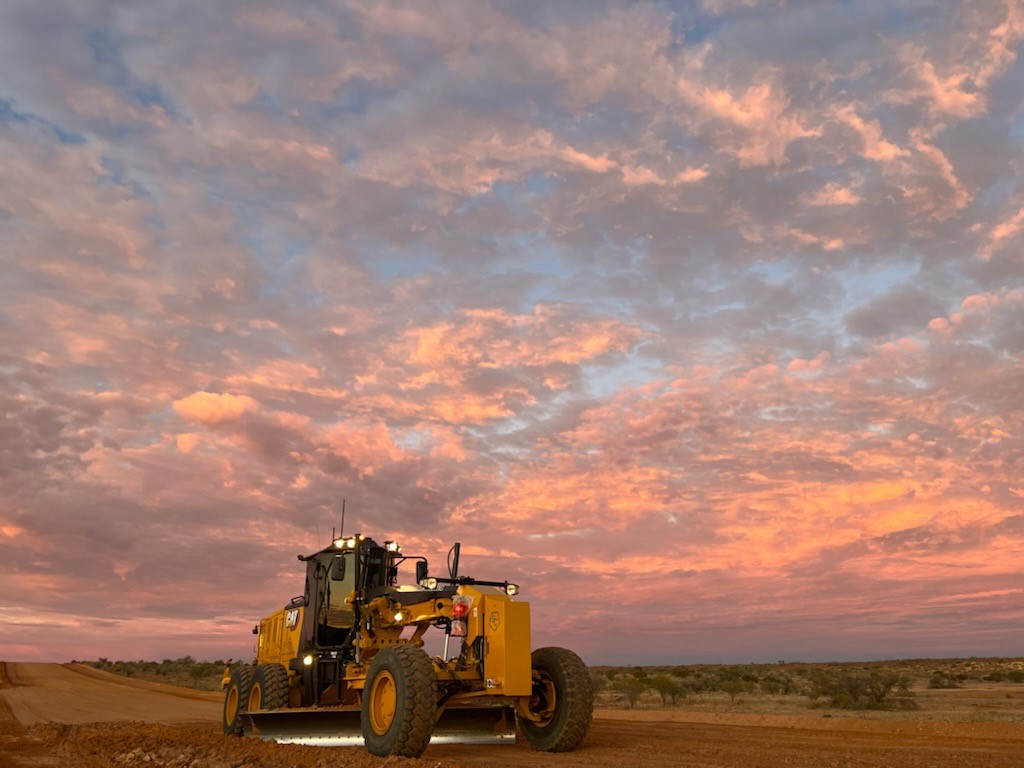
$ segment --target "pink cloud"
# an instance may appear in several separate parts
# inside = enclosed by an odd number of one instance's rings
[[[201,438],[197,435],[193,433],[181,433],[176,436],[176,445],[179,451],[183,453],[190,453],[201,442]]]
[[[896,159],[907,155],[907,151],[884,139],[880,123],[876,120],[866,120],[860,117],[853,105],[843,105],[835,110],[834,115],[836,120],[854,130],[861,140],[863,156],[869,159],[884,162],[890,162]]]
[[[815,206],[826,206],[855,205],[861,202],[862,198],[851,188],[842,186],[836,182],[829,182],[808,198],[808,204]]]
[[[677,86],[681,98],[692,108],[697,108],[705,119],[723,121],[737,130],[736,138],[722,145],[722,149],[736,156],[744,167],[770,164],[779,165],[785,162],[785,149],[795,139],[821,136],[820,128],[807,126],[807,117],[791,107],[789,99],[780,85],[774,82],[771,73],[764,73],[740,94],[725,88],[698,85],[687,75],[678,79]]]
[[[251,623],[302,588],[296,553],[318,547],[347,503],[347,524],[400,539],[440,564],[452,541],[462,540],[469,574],[521,580],[534,605],[536,645],[572,634],[590,659],[622,663],[621,607],[665,606],[636,629],[628,650],[679,662],[680,648],[713,660],[789,651],[877,656],[956,647],[970,654],[1011,647],[978,617],[1021,623],[1018,591],[1022,522],[1020,386],[1019,168],[1004,155],[1019,144],[1021,3],[962,3],[947,13],[899,15],[851,4],[836,48],[834,12],[821,5],[718,0],[692,6],[554,4],[448,7],[363,2],[333,7],[188,11],[155,3],[109,17],[82,5],[72,25],[0,13],[2,112],[0,343],[0,645],[28,655],[244,654]],[[37,648],[40,624],[55,628]]]
[[[985,243],[979,252],[983,259],[988,260],[996,253],[1004,248],[1006,243],[1017,237],[1024,229],[1024,206],[1016,212],[992,228]]]
[[[239,419],[245,414],[258,410],[258,403],[252,398],[246,395],[236,395],[228,393],[215,393],[199,391],[173,402],[173,408],[183,419],[211,426]]]

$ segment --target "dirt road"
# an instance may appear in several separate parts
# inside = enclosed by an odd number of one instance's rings
[[[611,768],[619,766],[686,766],[690,768],[830,767],[855,768],[1021,768],[1024,764],[1024,723],[962,723],[706,713],[676,710],[633,712],[599,710],[588,740],[576,752],[557,755],[541,754],[521,745],[477,747],[458,745],[432,745],[420,760],[373,758],[359,748],[323,749],[223,737],[219,730],[220,696],[123,678],[76,665],[0,664],[0,768],[67,766],[74,768],[119,768],[125,766],[208,768],[376,768],[384,765],[431,768],[523,766],[570,768]]]
[[[2,694],[18,721],[27,727],[42,721],[75,724],[109,720],[131,719],[144,722],[171,723],[211,721],[220,717],[222,698],[220,694],[138,681],[99,671],[84,665],[28,664],[6,664],[6,677],[10,686]]]

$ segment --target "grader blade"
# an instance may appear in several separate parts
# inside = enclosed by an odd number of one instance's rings
[[[363,742],[361,728],[360,711],[356,709],[321,708],[317,709],[291,709],[265,710],[243,713],[245,734],[267,740],[272,740],[281,743],[292,743],[319,746],[361,746]]]
[[[516,724],[514,707],[509,706],[494,705],[490,706],[459,706],[445,709],[438,720],[430,743],[488,744],[514,742],[516,737]]]
[[[356,709],[320,708],[316,709],[293,709],[265,710],[243,714],[245,734],[280,743],[291,743],[318,746],[360,746],[364,744],[361,729],[361,712]],[[431,737],[431,744],[493,744],[514,742],[516,737],[514,708],[510,706],[474,706],[445,709],[438,720]]]

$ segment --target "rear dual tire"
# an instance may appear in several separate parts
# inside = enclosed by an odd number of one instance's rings
[[[240,665],[231,672],[229,682],[225,690],[225,698],[223,712],[223,729],[225,734],[241,736],[243,732],[243,722],[242,717],[249,698],[253,675],[253,668],[248,665]]]
[[[261,664],[256,667],[247,701],[246,711],[253,712],[263,710],[281,709],[287,707],[289,695],[289,683],[287,670],[279,664]]]
[[[222,721],[224,734],[242,736],[244,728],[244,713],[254,711],[283,708],[287,706],[289,697],[289,683],[287,670],[279,664],[263,664],[254,668],[249,665],[240,665],[232,671],[226,688]]]

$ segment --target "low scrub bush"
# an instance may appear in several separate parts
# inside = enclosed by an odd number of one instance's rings
[[[915,694],[909,690],[912,681],[909,676],[886,670],[870,670],[865,672],[818,673],[812,680],[808,695],[812,702],[824,699],[827,705],[844,709],[864,709],[869,710],[892,709],[917,709]]]
[[[947,672],[937,671],[930,676],[929,680],[928,687],[934,689],[952,689],[962,687],[958,677]]]

